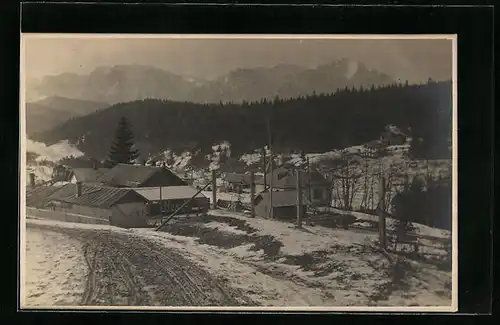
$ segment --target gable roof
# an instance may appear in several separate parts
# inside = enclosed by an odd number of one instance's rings
[[[284,191],[272,191],[272,199],[273,207],[280,207],[297,206],[297,191],[289,190]],[[261,192],[256,198],[260,197],[263,199],[256,205],[266,204],[266,205],[270,204],[270,192]],[[305,205],[309,204],[309,201],[305,195],[303,194],[302,202],[304,206]]]
[[[33,207],[42,207],[46,205],[50,201],[50,197],[52,194],[60,189],[60,187],[52,186],[39,186],[32,188],[27,188],[26,193],[26,206]]]
[[[288,189],[292,189],[296,188],[296,169],[281,167],[273,171],[273,188]],[[309,172],[301,172],[301,185],[305,187],[309,185],[322,186],[328,186],[329,182],[325,179],[321,173],[316,170],[312,170]],[[259,177],[255,182],[260,185],[264,184],[264,177]],[[265,174],[267,185],[270,185],[271,173]]]
[[[99,177],[98,181],[104,184],[113,186],[136,187],[140,186],[152,177],[155,173],[160,172],[165,172],[171,174],[172,178],[179,179],[180,182],[184,183],[181,179],[169,170],[165,168],[159,167],[148,166],[140,165],[118,164],[106,173]]]
[[[73,172],[73,176],[75,176],[76,180],[85,183],[98,182],[98,180],[101,176],[110,171],[110,169],[108,168],[96,168],[98,169],[90,168],[75,168],[71,171]]]
[[[116,204],[121,199],[128,195],[133,195],[137,197],[137,200],[145,202],[146,200],[131,189],[127,189],[111,187],[107,187],[99,185],[89,184],[82,184],[82,195],[76,198],[76,184],[67,184],[51,195],[49,200],[51,200],[80,205],[104,208],[108,208]]]
[[[190,199],[199,191],[191,186],[166,186],[161,188],[161,192],[159,187],[152,187],[134,188],[133,190],[137,193],[142,196],[149,201],[157,201],[161,200]],[[206,198],[206,196],[199,192],[196,198]]]

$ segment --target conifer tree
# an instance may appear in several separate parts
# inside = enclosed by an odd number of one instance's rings
[[[115,132],[115,138],[111,146],[107,161],[107,164],[111,167],[116,165],[120,163],[127,164],[132,164],[139,156],[138,150],[134,149],[134,142],[133,135],[130,122],[126,117],[122,117],[119,121],[118,126]]]

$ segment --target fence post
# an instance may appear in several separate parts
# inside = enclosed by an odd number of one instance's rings
[[[253,170],[250,174],[251,182],[250,192],[251,208],[251,217],[254,218],[255,216],[255,207],[254,203],[255,191],[255,176]]]
[[[386,230],[385,209],[385,178],[382,174],[380,181],[380,185],[379,196],[380,194],[379,203],[380,210],[379,221],[379,242],[381,250],[386,248]]]
[[[216,171],[214,170],[212,170],[212,205],[212,209],[216,209],[217,207],[217,203],[216,186]]]
[[[296,174],[297,178],[296,181],[297,201],[297,225],[299,228],[302,227],[302,192],[300,179],[301,171],[297,170]]]

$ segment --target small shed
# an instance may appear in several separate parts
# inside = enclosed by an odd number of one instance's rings
[[[149,218],[160,217],[163,210],[163,215],[173,213],[187,201],[194,197],[192,201],[184,207],[180,213],[201,212],[208,210],[210,203],[209,199],[203,193],[196,193],[199,191],[191,186],[166,186],[164,187],[158,187],[136,188],[133,189],[136,193],[143,197],[148,201],[147,214]]]
[[[287,190],[283,191],[272,191],[272,204],[274,217],[280,219],[291,219],[297,217],[297,191],[291,190]],[[255,201],[255,212],[257,216],[268,218],[271,206],[271,197],[270,192],[263,192],[256,196]],[[304,214],[306,211],[306,207],[309,203],[308,198],[303,194],[302,202],[303,206],[302,207]]]

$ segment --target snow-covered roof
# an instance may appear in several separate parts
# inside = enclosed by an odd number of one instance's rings
[[[196,195],[196,198],[205,198],[207,197],[200,192],[197,196],[196,194],[198,191],[194,188],[190,186],[167,186],[163,187],[154,187],[134,188],[133,190],[137,193],[145,198],[149,201],[169,200],[180,199],[189,199]]]

